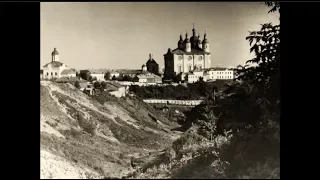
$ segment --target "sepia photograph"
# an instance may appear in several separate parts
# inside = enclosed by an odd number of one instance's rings
[[[40,179],[280,179],[280,2],[266,2],[41,2],[40,38]]]

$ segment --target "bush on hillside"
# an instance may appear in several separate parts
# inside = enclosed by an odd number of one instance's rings
[[[95,89],[100,89],[101,87],[101,83],[99,81],[95,81],[94,84],[93,84]]]
[[[75,87],[79,89],[81,88],[79,81],[76,81],[75,83]]]
[[[107,84],[105,83],[107,82],[103,81],[101,83],[101,88],[106,89]]]
[[[77,119],[80,127],[86,132],[94,136],[95,134],[96,136],[96,129],[97,127],[94,121],[88,120],[84,117],[84,115],[79,112],[77,114]]]

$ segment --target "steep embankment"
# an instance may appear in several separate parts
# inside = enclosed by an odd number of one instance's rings
[[[88,96],[69,84],[60,84],[49,82],[40,82],[41,95],[41,178],[78,178],[121,177],[132,171],[131,165],[135,158],[149,156],[160,150],[170,145],[173,140],[180,135],[169,130],[176,125],[164,117],[160,117],[153,108],[137,99],[129,98],[107,102],[102,105],[97,101]]]

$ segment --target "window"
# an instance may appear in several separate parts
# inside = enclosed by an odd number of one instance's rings
[[[53,76],[53,73],[51,71],[51,76]]]
[[[178,66],[178,71],[179,73],[182,72],[182,67],[180,66]]]
[[[202,65],[199,65],[199,69],[202,70]]]
[[[46,75],[48,76],[49,74],[47,71]]]
[[[193,70],[191,69],[192,67],[190,64],[188,67],[189,71]]]
[[[192,60],[192,56],[190,56],[189,55],[188,60]]]
[[[55,76],[57,76],[57,72],[55,72]]]

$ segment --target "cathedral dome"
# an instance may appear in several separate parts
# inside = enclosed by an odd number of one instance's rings
[[[196,43],[198,41],[198,37],[196,36],[192,36],[190,39],[190,40],[192,43]]]
[[[178,44],[183,44],[183,39],[181,34],[180,36],[180,40],[179,38]]]
[[[184,43],[190,43],[190,40],[187,38],[185,38]]]

